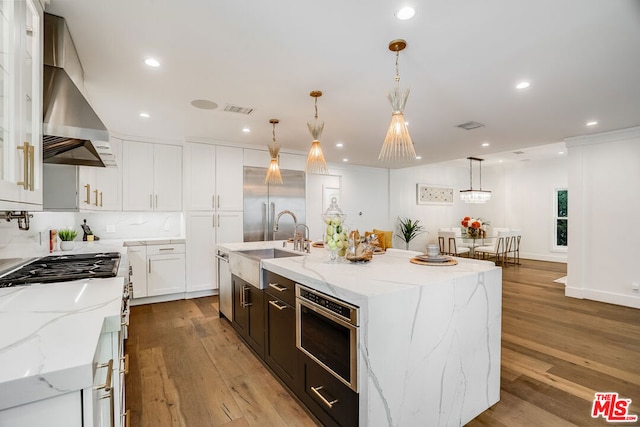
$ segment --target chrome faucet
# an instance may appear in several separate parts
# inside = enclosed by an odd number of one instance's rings
[[[295,235],[294,240],[294,249],[303,252],[310,253],[309,229],[307,225],[303,223],[296,225],[294,232]],[[302,236],[298,231],[298,227],[303,227]]]
[[[284,210],[280,212],[279,212],[274,222],[273,232],[277,232],[278,230],[278,225],[280,217],[286,214],[289,214],[293,219],[294,223],[294,227],[297,227],[297,219],[294,213],[288,210]],[[295,230],[294,232],[294,238],[295,236]]]

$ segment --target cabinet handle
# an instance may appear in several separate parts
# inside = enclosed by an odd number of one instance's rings
[[[172,251],[176,248],[159,248],[159,251]]]
[[[91,204],[90,199],[90,194],[91,192],[90,187],[91,189],[90,184],[86,184],[84,187],[86,190],[86,198],[84,202],[84,203],[89,205]]]
[[[217,195],[217,207],[219,210],[220,206],[220,195]]]
[[[126,354],[125,356],[121,358],[121,361],[123,361],[123,370],[120,371],[120,373],[122,373],[126,375],[129,373],[129,354]]]
[[[154,195],[150,194],[150,209],[153,209],[153,196]]]
[[[95,206],[98,206],[98,190],[96,189],[94,190],[93,190],[95,197]]]
[[[216,198],[215,194],[212,194],[211,199],[211,203],[212,209],[215,209],[216,205],[215,201],[216,199]]]
[[[280,305],[275,301],[271,300],[270,299],[269,304],[273,306],[279,310],[283,310],[287,308],[287,306],[286,304]]]
[[[99,206],[102,207],[103,207],[103,192],[100,192],[100,202]]]
[[[27,191],[29,188],[29,142],[24,142],[22,146],[18,146],[17,149],[23,151],[23,181],[18,181],[16,184],[23,187]]]
[[[151,259],[149,259],[148,262],[148,273],[151,273]]]
[[[218,217],[217,220],[217,225],[219,229],[221,225],[220,218],[220,214],[218,214],[217,217]]]
[[[98,368],[102,368],[106,367],[108,369],[105,384],[100,386],[96,387],[96,389],[103,389],[107,392],[109,392],[112,388],[112,381],[113,363],[113,359],[110,359],[108,363],[98,365]]]
[[[285,291],[289,289],[286,286],[278,284],[279,283],[269,283],[269,287],[270,287],[280,292],[284,292]]]
[[[247,286],[243,286],[242,290],[243,296],[243,301],[244,299],[243,306],[244,308],[248,307],[252,305],[252,303],[246,301],[250,300],[247,297],[246,292],[250,290],[251,289]]]
[[[154,208],[157,209],[158,207],[158,196],[159,195],[155,194],[155,204]]]
[[[323,390],[323,386],[320,386],[316,387],[310,386],[311,390],[322,400],[322,402],[330,408],[332,408],[334,404],[338,403],[339,399],[335,399],[331,400],[324,397],[319,391]]]
[[[125,427],[129,427],[130,425],[130,411],[128,408],[121,416],[123,420],[123,424],[121,424]]]

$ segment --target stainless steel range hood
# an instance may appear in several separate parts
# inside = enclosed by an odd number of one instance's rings
[[[83,70],[64,18],[44,13],[44,59],[43,82],[43,162],[49,163],[104,167],[117,165],[109,144],[109,132],[88,102],[84,94],[84,77]]]

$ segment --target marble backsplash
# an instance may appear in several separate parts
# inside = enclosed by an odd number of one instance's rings
[[[33,212],[33,217],[30,221],[30,229],[26,231],[19,230],[16,220],[0,223],[0,258],[21,258],[47,254],[49,250],[49,229],[73,228],[79,232],[76,240],[82,240],[83,233],[81,226],[85,218],[95,235],[103,239],[121,239],[185,237],[185,232],[183,214],[179,212],[162,213],[150,212],[87,212],[83,213],[51,212]]]

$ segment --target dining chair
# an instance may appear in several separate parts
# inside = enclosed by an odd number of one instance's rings
[[[506,261],[508,264],[510,255],[513,259],[513,264],[520,265],[520,249],[521,231],[518,229],[514,229],[509,231],[508,237],[508,241],[506,251]]]
[[[494,240],[493,244],[482,246],[476,247],[474,252],[478,258],[481,253],[483,259],[494,257],[496,264],[500,263],[501,265],[505,265],[505,261],[507,252],[507,247],[510,231],[498,231],[493,239]]]
[[[467,247],[458,247],[456,239],[456,233],[453,231],[439,231],[438,234],[439,247],[440,253],[455,256],[459,256],[466,253],[468,254],[471,250]]]

